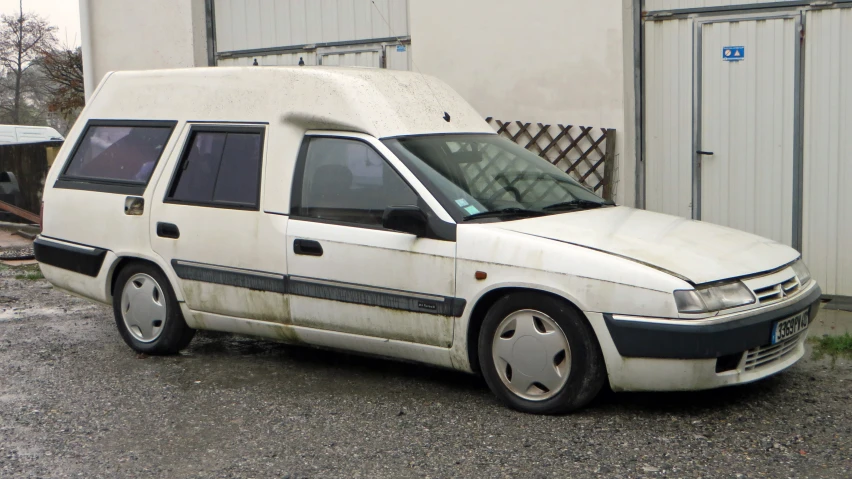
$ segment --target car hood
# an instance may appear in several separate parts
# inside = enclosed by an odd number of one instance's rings
[[[792,248],[768,239],[737,230],[708,223],[626,207],[609,207],[492,224],[497,228],[585,247],[624,257],[666,271],[695,284],[700,284],[770,271],[796,260],[800,254]]]

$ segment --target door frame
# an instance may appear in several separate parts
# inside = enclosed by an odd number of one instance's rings
[[[701,138],[702,126],[702,80],[703,46],[702,29],[704,25],[715,23],[728,23],[740,21],[787,19],[794,19],[799,39],[799,45],[794,51],[794,89],[793,166],[792,247],[802,252],[803,220],[803,192],[804,118],[804,41],[805,15],[801,9],[787,11],[744,14],[722,14],[695,18],[693,26],[693,142],[692,173],[693,219],[701,221],[701,198],[702,190],[701,180],[702,176],[701,165],[702,155],[696,153],[702,150]]]

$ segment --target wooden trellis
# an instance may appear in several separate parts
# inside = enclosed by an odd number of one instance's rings
[[[485,120],[501,135],[561,168],[585,185],[607,199],[612,199],[614,191],[613,186],[613,175],[615,163],[615,154],[616,130],[612,129],[559,124],[555,125],[517,121],[502,121],[489,117]]]

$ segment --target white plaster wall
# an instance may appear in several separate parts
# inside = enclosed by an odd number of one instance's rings
[[[83,45],[91,51],[84,51],[84,61],[92,62],[87,69],[87,93],[92,91],[108,71],[191,67],[207,65],[206,24],[204,18],[204,0],[81,0],[81,17],[88,14],[88,18],[81,18]]]
[[[521,2],[514,0],[410,0],[410,19],[414,64],[413,69],[437,76],[447,82],[472,103],[481,114],[501,119],[570,124],[614,128],[618,129],[619,183],[616,189],[619,203],[633,204],[633,168],[624,163],[625,145],[630,139],[625,128],[625,92],[633,87],[625,83],[625,59],[632,65],[632,39],[625,58],[624,20],[629,10],[632,19],[631,2],[620,0],[540,0]]]

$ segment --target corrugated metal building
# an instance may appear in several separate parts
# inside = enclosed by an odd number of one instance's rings
[[[644,0],[641,53],[644,154],[639,179],[644,185],[644,205],[649,209],[722,224],[768,237],[800,249],[826,294],[852,297],[852,195],[846,186],[852,183],[852,136],[847,133],[852,125],[852,92],[844,86],[852,82],[852,2],[738,1],[710,0],[696,1]]]
[[[257,60],[258,65],[297,65],[301,59],[307,65],[381,67],[409,70],[408,52],[410,47],[408,0],[277,0],[273,1],[251,0],[212,0],[209,4],[209,13],[215,20],[215,53],[210,61],[222,66],[251,65]]]

